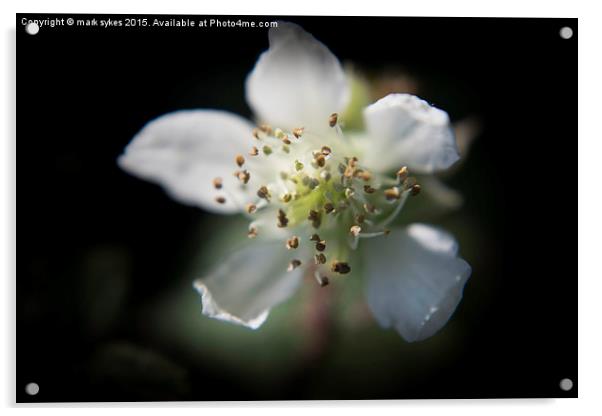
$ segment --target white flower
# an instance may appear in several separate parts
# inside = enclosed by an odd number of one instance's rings
[[[153,120],[137,134],[118,161],[120,166],[133,175],[160,184],[176,200],[218,213],[242,213],[250,218],[248,234],[253,243],[229,255],[210,274],[194,283],[202,298],[203,314],[256,329],[265,321],[271,308],[287,299],[295,292],[304,274],[310,273],[321,286],[359,277],[360,264],[366,279],[365,294],[370,309],[382,327],[393,327],[408,341],[422,340],[436,333],[448,320],[461,299],[463,289],[472,268],[458,256],[458,245],[451,235],[430,225],[414,224],[402,229],[386,229],[411,195],[421,191],[411,173],[425,174],[449,168],[459,157],[448,115],[413,95],[391,94],[364,109],[366,133],[344,135],[337,116],[349,102],[348,81],[337,58],[321,43],[297,25],[284,22],[269,32],[269,49],[261,55],[246,81],[246,97],[259,122],[259,128],[235,114],[216,110],[177,111]]]

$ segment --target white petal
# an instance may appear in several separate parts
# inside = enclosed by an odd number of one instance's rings
[[[367,149],[364,162],[373,168],[382,170],[393,169],[406,165],[417,173],[430,173],[448,168],[459,159],[459,155],[453,131],[447,113],[432,106],[415,96],[407,94],[390,94],[364,109],[364,117],[369,138],[366,142]]]
[[[451,235],[437,228],[421,224],[413,224],[405,229],[396,229],[386,238],[375,238],[364,242],[365,255],[368,277],[366,292],[368,304],[379,324],[385,328],[394,327],[404,339],[410,342],[423,340],[433,335],[445,325],[461,300],[464,286],[472,271],[467,262],[457,256],[458,244]]]
[[[202,313],[210,317],[231,322],[256,329],[263,324],[267,317],[271,308],[289,298],[297,288],[302,278],[303,270],[302,266],[288,273],[287,268],[292,256],[288,254],[283,242],[269,242],[255,241],[248,246],[235,252],[223,260],[217,268],[206,278],[196,280],[194,285],[202,297]]]
[[[305,127],[307,131],[327,129],[330,114],[344,110],[349,99],[348,83],[344,72],[337,58],[330,52],[328,48],[296,24],[280,22],[278,27],[269,30],[269,49],[260,56],[254,68],[246,80],[246,96],[249,104],[260,121],[267,122],[276,127],[291,129],[297,127]]]
[[[252,125],[247,120],[227,112],[215,110],[187,110],[166,114],[148,123],[133,139],[118,160],[119,165],[128,172],[138,177],[161,185],[175,199],[185,204],[196,205],[214,212],[229,213],[241,210],[248,197],[259,182],[260,171],[251,169],[251,178],[246,190],[242,188],[238,180],[233,174],[238,168],[235,162],[236,154],[242,154],[247,160],[246,169],[254,163],[247,154],[252,145]],[[223,178],[223,186],[221,190],[215,189],[212,182],[215,177]],[[226,204],[220,204],[214,200],[218,195],[226,198]]]

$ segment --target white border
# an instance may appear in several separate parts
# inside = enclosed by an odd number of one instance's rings
[[[3,41],[0,67],[4,96],[0,104],[0,125],[4,133],[0,146],[0,228],[2,235],[0,242],[0,265],[3,269],[1,276],[0,301],[2,310],[0,353],[2,374],[0,378],[0,404],[10,407],[14,400],[14,365],[15,319],[14,315],[15,243],[15,103],[14,41],[15,13],[20,12],[233,14],[450,16],[547,17],[578,17],[579,63],[579,224],[579,400],[509,400],[369,402],[296,402],[236,403],[186,403],[69,405],[53,405],[43,411],[48,415],[80,414],[86,406],[85,413],[102,414],[106,406],[119,413],[133,407],[145,407],[144,414],[155,415],[164,414],[166,407],[197,414],[209,407],[212,415],[239,410],[249,414],[282,414],[284,408],[287,414],[305,414],[309,411],[344,409],[345,415],[362,414],[374,408],[385,414],[418,411],[422,414],[479,415],[506,415],[510,412],[528,412],[534,415],[565,415],[572,412],[602,415],[601,386],[601,346],[600,297],[602,293],[602,274],[598,264],[602,249],[601,234],[602,203],[599,159],[602,155],[602,134],[595,128],[602,117],[602,92],[600,88],[600,77],[602,73],[600,47],[602,22],[595,1],[539,1],[509,0],[493,2],[472,0],[395,2],[390,0],[371,0],[367,2],[327,2],[323,0],[306,0],[287,2],[283,0],[219,1],[211,3],[174,0],[131,2],[112,0],[85,2],[75,0],[31,1],[4,1],[0,5]],[[575,177],[572,159],[564,161],[550,161],[550,176],[565,174]],[[551,196],[550,212],[557,220],[574,222],[573,212],[554,212],[553,198],[558,196]],[[566,245],[567,257],[574,254],[574,240],[558,237],[558,244]],[[31,406],[19,410],[20,414],[33,412],[42,406]],[[542,146],[562,144],[549,142],[547,138],[533,138],[542,141]],[[521,175],[528,178],[527,165]],[[568,198],[574,194],[574,190],[566,190]],[[552,223],[549,238],[554,238]],[[567,153],[572,156],[572,148]]]

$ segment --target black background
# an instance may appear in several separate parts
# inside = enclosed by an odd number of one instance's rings
[[[131,291],[119,325],[101,336],[141,341],[142,337],[132,317],[139,306],[162,293],[172,283],[166,278],[190,252],[185,232],[199,220],[199,210],[172,202],[158,187],[140,181],[120,171],[114,161],[135,133],[150,119],[178,108],[220,108],[251,116],[244,100],[243,80],[267,42],[266,29],[88,29],[68,27],[42,28],[37,36],[26,35],[20,18],[40,18],[53,15],[17,15],[17,73],[18,205],[19,219],[17,291],[17,401],[311,399],[301,382],[267,396],[255,397],[237,380],[210,367],[189,369],[192,388],[186,394],[127,392],[91,379],[85,367],[99,339],[86,331],[78,313],[77,271],[87,248],[104,243],[125,247],[131,255]],[[300,24],[329,47],[340,58],[373,68],[400,65],[429,82],[421,93],[456,120],[477,113],[485,126],[464,169],[452,182],[468,197],[464,212],[478,218],[502,261],[479,265],[476,260],[473,276],[486,276],[491,295],[484,304],[457,312],[469,329],[460,359],[438,371],[436,377],[419,378],[403,384],[392,382],[388,390],[345,390],[331,399],[392,398],[577,397],[577,285],[575,235],[577,104],[577,19],[392,18],[285,17]],[[23,386],[33,380],[43,386],[38,397],[25,396]],[[560,391],[557,383],[567,376],[576,383],[571,392]],[[557,34],[562,26],[572,26],[574,37],[566,41]],[[468,285],[464,297],[478,305],[477,292]],[[341,375],[338,384],[353,379],[353,375]]]

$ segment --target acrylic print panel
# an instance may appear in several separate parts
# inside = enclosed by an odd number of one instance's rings
[[[577,397],[577,289],[575,252],[573,248],[576,144],[577,20],[565,19],[104,15],[22,15],[17,16],[19,239],[17,290],[17,402],[492,398]]]

